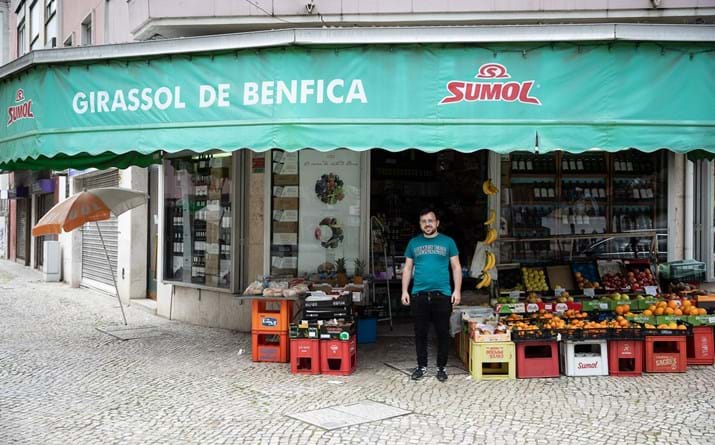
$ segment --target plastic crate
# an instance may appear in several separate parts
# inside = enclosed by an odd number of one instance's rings
[[[517,374],[517,378],[539,378],[560,377],[558,343],[555,341],[530,341],[516,344],[517,364],[516,363]]]
[[[687,356],[686,335],[674,336],[649,336],[645,338],[644,346],[645,354],[645,371],[649,373],[681,373],[686,372],[687,366]]]
[[[568,376],[607,376],[609,368],[607,340],[584,340],[582,341],[565,341],[560,343],[560,357],[561,371]]]
[[[472,341],[470,344],[470,352],[469,371],[472,377],[476,380],[491,380],[516,379],[516,362],[515,343],[509,342],[478,343]]]
[[[705,280],[705,263],[693,260],[684,260],[665,263],[660,265],[659,268],[660,277],[665,280],[672,281],[691,281],[700,282]]]
[[[615,340],[642,340],[644,337],[643,328],[639,325],[625,328],[609,328],[610,335],[608,339]]]
[[[608,342],[609,366],[609,375],[616,376],[639,376],[642,374],[643,362],[643,340],[614,340]]]
[[[255,298],[252,303],[252,330],[264,332],[269,331],[275,332],[288,333],[291,319],[293,301],[282,299],[271,299]]]
[[[296,374],[320,374],[320,341],[317,339],[299,339],[290,339],[290,351],[291,373]]]
[[[289,356],[289,341],[287,333],[253,331],[252,336],[252,360],[255,362],[275,362],[284,363],[288,362]]]
[[[698,327],[693,327],[693,335],[687,337],[686,341],[687,351],[687,365],[711,365],[715,364],[715,341],[712,326],[700,326]]]
[[[538,329],[536,330],[512,330],[512,334],[511,338],[513,342],[540,342],[556,340],[558,336],[558,332],[554,330],[550,329]]]
[[[560,335],[561,340],[581,341],[582,340],[606,340],[610,338],[610,328],[593,328],[589,329],[565,328],[557,330]]]
[[[356,338],[354,337],[348,341],[334,340],[320,340],[320,367],[321,373],[329,375],[342,375],[344,376],[352,374],[355,370],[357,365],[357,345]]]

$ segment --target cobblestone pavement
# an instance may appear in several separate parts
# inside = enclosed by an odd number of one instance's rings
[[[40,273],[0,260],[0,444],[270,444],[421,443],[552,444],[556,443],[671,444],[715,444],[715,368],[690,368],[686,374],[647,375],[640,378],[570,378],[483,382],[455,375],[442,385],[433,378],[414,383],[404,374],[383,364],[387,361],[404,361],[413,358],[413,347],[407,339],[388,338],[378,344],[360,348],[358,372],[349,377],[291,376],[287,365],[252,363],[249,356],[250,338],[247,334],[192,326],[155,317],[133,305],[126,310],[131,325],[157,326],[162,336],[122,341],[94,329],[122,320],[115,299],[92,291],[41,282]],[[370,399],[413,412],[409,415],[327,431],[285,416],[289,414]]]

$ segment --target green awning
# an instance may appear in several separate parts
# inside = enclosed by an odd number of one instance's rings
[[[465,152],[487,149],[502,153],[525,150],[581,152],[592,148],[614,151],[633,147],[648,153],[664,147],[676,152],[715,151],[715,45],[626,43],[572,45],[568,44],[430,45],[330,47],[286,47],[140,60],[116,60],[92,64],[41,65],[1,83],[0,100],[7,109],[7,124],[0,136],[0,168],[31,168],[35,165],[89,165],[85,158],[98,156],[106,162],[148,162],[143,156],[163,152],[251,149],[255,150],[312,148],[325,151],[344,146],[359,151],[378,147],[394,151],[416,147],[429,153],[451,148]]]

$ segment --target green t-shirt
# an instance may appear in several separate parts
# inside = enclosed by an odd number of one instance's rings
[[[404,255],[414,261],[414,279],[412,293],[432,291],[438,291],[446,295],[451,295],[450,272],[450,258],[458,255],[458,249],[453,239],[441,233],[433,238],[427,238],[422,234],[410,240]]]

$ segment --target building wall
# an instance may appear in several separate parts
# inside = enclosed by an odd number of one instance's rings
[[[146,299],[147,281],[148,211],[147,204],[128,211],[118,217],[119,241],[117,280],[117,285],[123,300],[130,299]],[[131,167],[120,172],[120,187],[127,188],[137,191],[148,192],[148,168]]]
[[[10,15],[9,0],[0,0],[0,65],[3,65],[9,61],[10,54],[9,51],[10,29],[9,25],[10,21]]]
[[[82,23],[91,16],[92,28],[92,45],[131,42],[133,39],[129,31],[129,10],[126,0],[65,0],[62,4],[61,42],[65,42],[69,36],[72,36],[73,46],[82,46],[81,38],[82,32]]]

